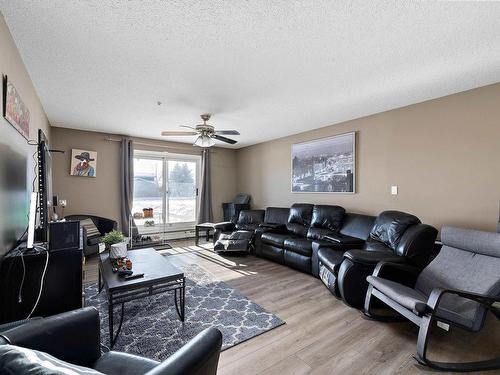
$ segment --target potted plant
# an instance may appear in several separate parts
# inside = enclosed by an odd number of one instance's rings
[[[123,258],[127,256],[127,242],[125,241],[125,237],[122,232],[114,230],[109,232],[104,236],[102,240],[106,247],[110,252],[110,258],[113,259]]]

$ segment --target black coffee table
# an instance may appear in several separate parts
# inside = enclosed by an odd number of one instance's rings
[[[109,329],[111,348],[115,343],[122,326],[124,314],[124,303],[130,301],[169,291],[174,291],[174,296],[176,311],[181,321],[184,322],[185,312],[185,277],[183,272],[174,266],[163,256],[158,253],[152,248],[130,250],[127,255],[133,264],[133,270],[135,274],[144,273],[144,277],[130,280],[125,280],[119,277],[117,273],[113,273],[108,251],[99,254],[99,292],[104,288],[106,289],[108,301]],[[119,325],[116,334],[113,336],[113,306],[121,304],[121,312]]]

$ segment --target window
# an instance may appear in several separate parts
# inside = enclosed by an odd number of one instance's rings
[[[196,221],[198,209],[198,184],[201,158],[198,156],[169,154],[140,151],[134,151],[134,195],[132,212],[140,232],[144,233],[146,228],[157,228],[161,226],[167,229],[182,229],[192,227]]]

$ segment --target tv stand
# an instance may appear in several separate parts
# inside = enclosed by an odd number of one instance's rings
[[[8,253],[3,259],[0,268],[0,324],[17,320],[26,319],[35,305],[40,290],[42,274],[48,257],[47,269],[45,273],[43,287],[39,302],[32,316],[44,317],[75,309],[82,307],[82,270],[83,254],[81,249],[48,250],[44,247],[37,246],[33,249],[27,249],[24,244]],[[23,278],[23,261],[24,263],[24,281]]]

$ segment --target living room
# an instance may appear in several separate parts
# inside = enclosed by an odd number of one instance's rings
[[[91,373],[118,374],[375,374],[445,372],[500,373],[500,203],[498,165],[500,158],[500,2],[306,2],[252,2],[28,1],[0,0],[0,70],[2,74],[2,117],[0,121],[0,205],[5,213],[0,221],[0,373],[67,374]]]

